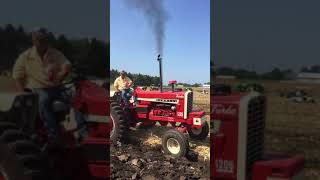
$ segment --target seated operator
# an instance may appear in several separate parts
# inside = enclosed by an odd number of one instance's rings
[[[121,97],[124,102],[126,108],[127,107],[128,107],[129,102],[127,94],[130,92],[130,88],[133,82],[132,81],[128,76],[127,78],[125,71],[121,71],[120,74],[120,76],[115,80],[114,85],[114,86],[118,92],[121,91]]]
[[[32,40],[33,46],[22,53],[16,61],[13,70],[13,77],[16,81],[16,87],[19,92],[23,92],[26,88],[30,89],[39,96],[39,112],[41,117],[48,132],[49,142],[57,142],[60,136],[59,131],[59,125],[55,118],[55,115],[52,109],[51,104],[53,100],[60,96],[61,92],[60,87],[62,82],[70,71],[71,69],[71,63],[61,52],[50,46],[47,29],[39,28],[32,31]],[[81,118],[76,118],[78,125],[82,126],[83,132],[87,135],[85,124]]]

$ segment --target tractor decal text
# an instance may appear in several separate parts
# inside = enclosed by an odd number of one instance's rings
[[[176,95],[176,98],[184,98],[184,95]]]
[[[234,162],[232,160],[228,160],[219,159],[215,160],[216,171],[218,172],[225,173],[233,173],[234,171]]]
[[[157,99],[157,102],[161,102],[172,103],[176,103],[179,101],[175,99]]]
[[[236,107],[235,109],[234,106],[230,105],[226,107],[226,106],[219,104],[215,104],[212,106],[212,110],[211,112],[215,114],[219,114],[232,115],[236,115],[237,111]]]
[[[183,117],[183,112],[177,112],[177,116],[179,117]]]

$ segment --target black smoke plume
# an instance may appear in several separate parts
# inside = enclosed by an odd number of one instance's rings
[[[158,55],[163,53],[163,46],[165,35],[165,24],[168,19],[168,14],[164,8],[163,1],[164,0],[124,0],[124,1],[127,5],[129,8],[133,8],[140,11],[145,17],[148,21],[155,37],[157,51]]]

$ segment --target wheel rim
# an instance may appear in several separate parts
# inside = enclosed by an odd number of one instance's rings
[[[1,167],[0,172],[0,180],[10,180],[8,177],[8,176]]]
[[[111,120],[110,124],[111,122],[111,128],[110,137],[112,137],[114,133],[114,117],[113,119],[112,115],[110,115]]]
[[[202,128],[192,128],[191,131],[193,134],[197,135],[201,134],[202,130]]]
[[[181,148],[179,143],[176,139],[172,138],[169,138],[167,141],[167,147],[170,152],[170,153],[174,154],[178,154],[179,153]]]

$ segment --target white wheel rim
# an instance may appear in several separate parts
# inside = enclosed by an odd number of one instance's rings
[[[170,152],[170,153],[174,154],[178,154],[179,153],[181,148],[179,143],[176,139],[172,138],[169,138],[167,141],[167,147]]]
[[[111,132],[110,137],[112,137],[114,133],[114,120],[111,114],[110,115],[112,123]]]
[[[201,134],[202,130],[202,128],[192,128],[191,131],[193,134],[197,135]]]

